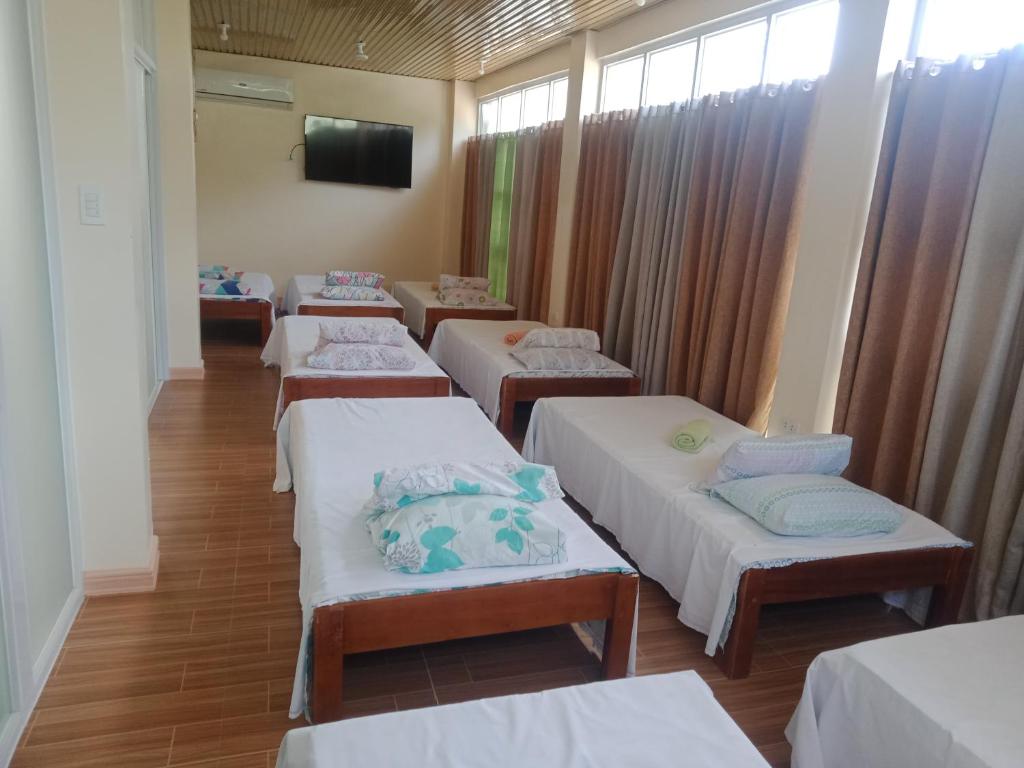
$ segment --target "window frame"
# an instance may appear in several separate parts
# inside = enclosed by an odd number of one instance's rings
[[[522,130],[525,117],[525,95],[528,90],[546,85],[548,86],[547,103],[548,122],[550,121],[554,95],[554,83],[563,80],[568,80],[568,72],[563,70],[556,73],[520,83],[489,93],[477,99],[476,135],[491,135],[481,132],[484,103],[497,102],[497,110],[495,118],[496,127],[501,125],[501,98],[520,92],[521,102],[519,125],[515,130]],[[507,133],[495,129],[494,134]]]
[[[764,20],[768,23],[762,55],[760,80],[750,85],[764,85],[775,17],[796,9],[829,3],[834,0],[781,0],[773,3],[679,31],[650,42],[605,56],[600,61],[600,76],[598,98],[599,111],[603,111],[605,96],[606,73],[608,66],[642,56],[644,61],[639,101],[635,108],[650,106],[646,102],[651,55],[677,46],[696,41],[695,69],[688,98],[692,100],[698,94],[704,59],[704,38]],[[928,0],[918,0],[920,9]]]

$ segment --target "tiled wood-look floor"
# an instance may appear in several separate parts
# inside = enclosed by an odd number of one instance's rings
[[[13,763],[17,768],[79,766],[138,768],[187,765],[223,768],[272,767],[283,732],[301,723],[287,719],[287,710],[300,630],[297,550],[291,538],[293,496],[271,493],[275,440],[270,425],[278,384],[277,372],[261,368],[255,346],[219,341],[204,346],[207,374],[204,382],[171,382],[165,387],[150,421],[154,523],[161,545],[159,587],[151,594],[88,599],[70,635]],[[875,598],[792,606],[766,612],[753,674],[746,680],[726,681],[703,653],[704,638],[677,623],[676,606],[656,584],[643,581],[639,633],[639,670],[642,674],[694,668],[708,680],[722,704],[774,764],[786,765],[789,753],[782,732],[800,693],[806,665],[819,651],[911,628],[902,616],[886,612]],[[360,715],[578,683],[595,679],[599,667],[567,627],[508,636],[353,657],[344,683],[349,715]]]

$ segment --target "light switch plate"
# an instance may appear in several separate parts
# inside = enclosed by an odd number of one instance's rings
[[[97,226],[105,225],[104,205],[102,189],[97,185],[79,185],[80,223],[84,225]]]

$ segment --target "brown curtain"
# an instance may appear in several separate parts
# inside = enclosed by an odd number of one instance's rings
[[[566,306],[566,321],[569,326],[589,328],[603,334],[613,259],[617,242],[631,152],[638,115],[635,110],[588,116],[584,121],[581,140],[581,150],[569,261]]]
[[[912,69],[899,69],[894,81],[840,375],[834,430],[853,436],[853,457],[846,477],[913,507],[945,342],[982,164],[1005,66],[997,60],[979,69],[966,59],[943,67],[920,59]]]
[[[496,135],[473,136],[468,140],[464,186],[460,267],[461,274],[465,276],[487,276],[490,228],[493,194]]]
[[[561,159],[562,122],[554,122],[535,128],[524,129],[517,135],[517,142],[511,217],[508,267],[507,302],[517,306],[517,318],[547,322],[550,295],[550,278]]]
[[[667,392],[686,395],[760,432],[766,428],[773,395],[795,261],[796,238],[800,223],[807,140],[815,109],[817,86],[813,83],[797,82],[784,86],[752,89],[727,97],[704,99],[694,168],[690,180],[682,263],[678,275],[676,306],[671,326],[671,353],[668,364]]]

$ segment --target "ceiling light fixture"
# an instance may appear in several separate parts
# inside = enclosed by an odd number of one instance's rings
[[[231,24],[221,21],[217,26],[219,33],[219,39],[224,42],[227,42],[229,39],[229,31],[231,28]]]
[[[485,66],[486,60],[481,58],[479,66],[479,74],[484,76],[485,72]]]
[[[355,58],[359,61],[367,61],[369,58],[368,54],[365,51],[365,44],[363,40],[358,40],[355,45]]]

